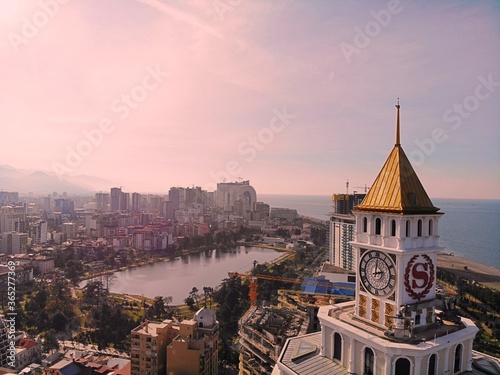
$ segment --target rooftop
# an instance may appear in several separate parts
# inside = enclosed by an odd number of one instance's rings
[[[287,342],[280,355],[279,362],[290,370],[297,374],[304,375],[319,375],[323,374],[336,375],[345,375],[349,374],[346,369],[335,362],[325,357],[320,354],[320,348],[322,341],[321,332],[317,332],[312,334],[290,338]],[[465,372],[462,374],[483,375],[500,374],[500,360],[486,355],[477,351],[473,351],[473,370],[470,372]],[[275,375],[279,374],[278,365],[276,365],[272,374]]]
[[[157,331],[159,329],[163,329],[167,327],[168,327],[171,322],[170,320],[166,320],[162,322],[151,321],[147,321],[143,323],[139,326],[133,329],[132,332],[135,333],[146,335],[148,335],[152,337],[156,337],[158,336]]]
[[[419,346],[434,345],[440,338],[461,330],[472,327],[476,328],[473,322],[467,319],[457,317],[458,322],[456,322],[443,318],[441,322],[423,327],[417,327],[412,330],[410,337],[400,338],[395,338],[389,334],[388,329],[362,319],[354,314],[355,302],[347,302],[328,307],[328,317],[339,320],[364,332],[370,337],[378,337],[383,340],[386,340],[387,344],[391,343],[398,344],[421,345]]]
[[[408,214],[436,213],[439,209],[433,205],[431,201],[402,148],[400,143],[399,128],[399,104],[396,105],[397,111],[397,119],[396,142],[394,147],[377,177],[361,204],[354,208],[358,211],[375,211]]]
[[[329,359],[320,355],[320,349],[322,342],[321,332],[317,332],[312,334],[290,338],[287,342],[280,355],[280,363],[288,368],[297,374],[306,375],[347,375],[348,373],[346,369]]]

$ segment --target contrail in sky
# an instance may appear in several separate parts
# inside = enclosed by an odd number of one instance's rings
[[[185,12],[179,10],[158,0],[135,0],[138,2],[145,4],[177,19],[191,25],[208,33],[220,39],[224,39],[220,33],[210,26],[204,23],[195,17]]]

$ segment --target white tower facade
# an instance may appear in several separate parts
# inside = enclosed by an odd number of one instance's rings
[[[443,301],[436,294],[437,254],[444,249],[439,246],[439,220],[442,215],[432,203],[400,145],[399,128],[399,103],[397,109],[396,143],[370,190],[360,205],[353,210],[356,222],[356,239],[351,244],[356,254],[356,300],[319,308],[318,317],[322,327],[320,345],[314,343],[313,336],[297,339],[295,352],[299,353],[301,347],[316,348],[319,354],[316,365],[321,365],[327,371],[338,374],[379,375],[425,375],[460,374],[472,370],[472,344],[478,329],[471,320],[459,317],[450,312],[442,313]],[[295,341],[290,340],[278,362],[279,374],[301,373],[298,362],[294,362],[292,348]],[[307,354],[315,361],[312,354],[315,350],[310,349],[300,360],[300,367],[308,363]]]

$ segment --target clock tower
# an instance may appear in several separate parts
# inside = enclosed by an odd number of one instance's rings
[[[444,249],[439,246],[439,230],[438,223],[442,215],[431,201],[410,163],[400,144],[400,107],[398,102],[396,121],[396,139],[395,144],[372,186],[362,202],[353,211],[356,222],[356,238],[351,244],[356,253],[357,275],[355,301],[342,302],[320,307],[317,315],[321,325],[321,332],[289,339],[277,363],[279,374],[295,374],[314,370],[318,373],[369,375],[452,375],[466,373],[472,370],[472,344],[478,329],[472,320],[458,316],[452,306],[454,297],[449,295],[436,295],[437,263],[438,253]]]
[[[438,253],[444,249],[439,246],[438,222],[442,214],[432,203],[410,163],[400,144],[400,107],[398,101],[395,145],[365,198],[353,211],[356,221],[356,238],[351,244],[356,253],[357,275],[355,301],[342,302],[320,307],[317,316],[321,324],[321,332],[288,339],[275,368],[277,374],[314,373],[370,375],[453,375],[469,373],[472,369],[472,350],[474,338],[478,329],[472,320],[457,316],[453,306],[453,295],[436,295],[437,263]]]
[[[432,203],[410,163],[400,144],[400,107],[397,103],[396,143],[366,197],[354,210],[357,229],[356,240],[350,244],[357,251],[358,277],[356,288],[356,304],[355,313],[359,319],[381,327],[392,327],[396,336],[409,335],[412,329],[422,329],[426,326],[435,322],[435,299],[437,263],[437,253],[444,249],[438,245],[438,221],[442,214]]]

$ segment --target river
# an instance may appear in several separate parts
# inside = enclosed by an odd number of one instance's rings
[[[110,291],[116,293],[125,293],[153,298],[157,296],[171,296],[173,305],[182,304],[194,286],[202,293],[204,287],[216,287],[221,284],[222,280],[228,277],[230,271],[245,273],[251,269],[255,259],[260,263],[269,262],[280,257],[283,253],[264,248],[239,246],[225,250],[214,250],[191,254],[167,261],[160,262],[115,273],[116,278],[110,287]]]

